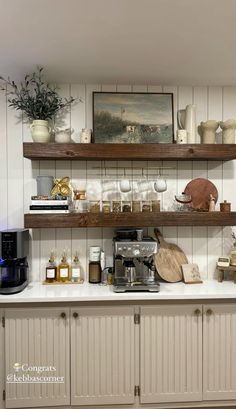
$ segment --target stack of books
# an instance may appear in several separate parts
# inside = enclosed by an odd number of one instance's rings
[[[30,213],[45,214],[51,213],[55,214],[60,213],[69,213],[69,198],[64,196],[51,197],[49,196],[32,196],[31,199],[31,204],[29,208],[30,212]]]

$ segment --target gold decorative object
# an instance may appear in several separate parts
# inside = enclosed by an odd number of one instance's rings
[[[52,187],[51,194],[53,196],[59,195],[66,196],[70,196],[72,192],[70,185],[69,187],[70,179],[69,177],[65,177],[61,179],[55,179],[53,189]]]

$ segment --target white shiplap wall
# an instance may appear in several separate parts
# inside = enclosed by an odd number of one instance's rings
[[[102,176],[102,165],[100,161],[90,163],[85,161],[32,161],[23,158],[22,147],[22,141],[31,141],[29,127],[17,118],[15,111],[7,107],[5,94],[1,90],[0,98],[0,229],[23,227],[23,214],[27,211],[31,195],[36,193],[36,175],[70,176],[74,185],[86,186],[90,198],[109,195],[115,187],[104,182]],[[83,101],[72,108],[71,112],[63,119],[63,125],[74,128],[73,139],[78,142],[81,128],[85,127],[92,128],[92,91],[162,92],[174,92],[175,124],[176,130],[176,110],[184,108],[188,104],[193,103],[197,104],[197,122],[208,119],[225,120],[229,118],[236,118],[236,87],[185,87],[166,86],[96,85],[65,84],[60,86],[60,92],[62,96],[67,96],[81,97]],[[108,266],[112,264],[112,244],[113,230],[109,228],[73,229],[59,229],[32,230],[31,234],[32,239],[30,262],[32,280],[41,280],[44,276],[45,264],[48,258],[50,249],[57,249],[58,258],[65,247],[68,249],[70,257],[78,249],[82,266],[86,275],[88,260],[88,249],[90,245],[99,245],[103,247],[106,253]],[[154,165],[173,166],[174,168],[168,172],[168,191],[161,195],[162,209],[166,210],[173,205],[173,198],[176,193],[181,193],[186,185],[192,178],[201,177],[209,178],[217,187],[219,192],[219,203],[225,198],[232,203],[232,210],[236,210],[236,197],[234,192],[235,172],[235,161],[225,162],[218,161],[212,162],[203,161],[193,162],[189,161],[183,162],[132,162],[114,162],[108,164],[117,167],[117,174],[121,173],[120,167],[130,168],[130,175],[137,175],[137,170],[132,170],[132,166],[139,166],[150,167]],[[199,265],[203,278],[214,278],[216,256],[226,254],[232,242],[231,235],[231,228],[211,227],[203,226],[201,227],[166,227],[162,228],[165,239],[179,244],[186,253],[190,262],[195,262]],[[91,167],[98,166],[101,170],[95,170]],[[151,228],[148,233],[153,233]]]

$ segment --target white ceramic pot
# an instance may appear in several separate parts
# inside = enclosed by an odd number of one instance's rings
[[[55,142],[60,143],[67,143],[71,142],[71,134],[75,131],[71,128],[63,129],[56,128],[55,133],[56,131],[55,138]]]
[[[230,120],[220,122],[220,126],[222,130],[222,140],[223,144],[234,144],[235,142],[235,134],[236,124],[236,120],[232,119],[228,119]]]
[[[216,131],[219,125],[219,122],[214,120],[208,120],[204,122],[201,122],[200,126],[201,142],[204,144],[215,144],[216,142]]]
[[[50,134],[51,130],[49,126],[48,121],[44,120],[34,120],[32,124],[30,126],[32,138],[34,142],[42,143],[46,143],[50,141]]]

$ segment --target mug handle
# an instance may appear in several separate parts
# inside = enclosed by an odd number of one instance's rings
[[[33,122],[31,125],[30,123],[30,130],[32,130],[34,126]]]
[[[182,116],[184,111],[186,110],[182,109],[180,110],[178,110],[177,113],[177,120],[179,129],[185,129],[185,127],[183,123],[182,124],[181,116]]]

